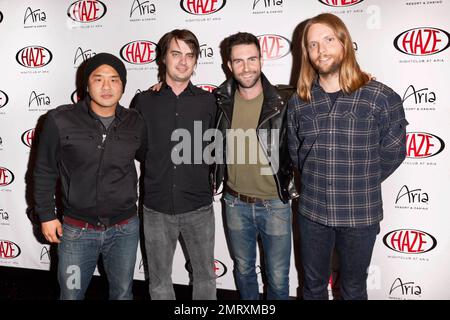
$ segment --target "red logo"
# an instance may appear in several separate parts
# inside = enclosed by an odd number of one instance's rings
[[[395,230],[388,233],[383,237],[383,243],[390,249],[397,252],[412,254],[419,254],[424,253],[430,251],[435,248],[437,244],[437,240],[433,236],[426,232],[420,230],[408,229],[398,229],[400,230]]]
[[[409,55],[420,56],[432,55],[442,51],[448,48],[450,44],[450,34],[447,32],[441,29],[430,27],[418,27],[405,31],[397,36],[394,40],[394,47],[401,52]]]
[[[19,256],[21,252],[21,250],[19,246],[13,242],[12,241],[4,240],[0,240],[0,258],[3,259],[13,259]]]
[[[210,84],[198,84],[196,85],[197,87],[209,92],[213,92],[213,90],[217,88],[217,86]]]
[[[260,43],[261,50],[261,54],[264,60],[276,60],[281,58],[285,56],[290,53],[291,49],[291,45],[290,41],[286,38],[282,36],[274,34],[264,34],[257,37]]]
[[[7,186],[11,184],[14,180],[14,174],[9,169],[2,167],[0,167],[0,187]]]
[[[28,68],[38,68],[43,67],[49,64],[52,59],[52,54],[47,48],[40,46],[30,46],[20,49],[16,55],[16,61],[21,65]]]
[[[431,157],[436,155],[443,151],[445,147],[444,141],[439,137],[435,135],[429,133],[423,132],[410,132],[406,134],[407,158],[413,158],[418,159]]]
[[[216,277],[217,278],[219,278],[223,276],[227,273],[227,268],[224,263],[216,259],[214,261],[214,269]]]
[[[120,50],[120,56],[126,61],[133,64],[147,64],[153,62],[156,58],[156,50],[157,44],[153,42],[145,40],[136,40],[138,41],[133,41],[123,46]]]
[[[102,18],[107,12],[107,8],[105,4],[100,1],[96,0],[80,0],[71,4],[67,10],[67,14],[69,18],[77,22],[88,23],[96,21]]]
[[[4,91],[0,90],[0,108],[2,108],[8,103],[9,99],[8,95],[7,95]]]
[[[323,4],[334,7],[345,7],[355,5],[365,0],[319,0],[319,2],[321,2]]]
[[[180,6],[182,10],[190,14],[195,15],[207,15],[212,14],[220,10],[225,6],[227,0],[180,0]]]
[[[21,135],[21,139],[23,143],[24,144],[29,147],[31,148],[35,133],[35,129],[33,128],[26,131]]]

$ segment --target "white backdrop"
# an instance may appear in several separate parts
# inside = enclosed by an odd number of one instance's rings
[[[122,57],[128,70],[128,81],[122,104],[127,106],[138,90],[144,90],[157,81],[154,45],[164,33],[175,28],[188,28],[196,34],[201,44],[201,55],[193,81],[195,85],[218,86],[225,78],[221,66],[219,43],[227,36],[238,31],[248,31],[260,36],[265,61],[263,70],[273,84],[289,83],[296,64],[292,57],[299,57],[289,46],[298,47],[298,26],[304,20],[322,12],[331,12],[342,18],[352,34],[360,65],[382,82],[390,86],[403,97],[408,122],[408,157],[403,164],[383,185],[385,217],[376,243],[368,280],[369,299],[449,299],[450,237],[448,230],[450,220],[448,194],[450,184],[449,153],[445,144],[449,139],[450,94],[445,76],[449,71],[450,1],[367,0],[103,0],[58,0],[0,0],[0,266],[49,269],[49,246],[39,242],[33,234],[32,225],[26,216],[27,200],[26,176],[35,125],[39,117],[58,105],[72,103],[77,68],[84,60],[98,52],[109,52]],[[216,220],[216,268],[218,288],[234,289],[232,266],[225,239],[222,223],[220,202],[215,202]],[[175,283],[189,283],[185,266],[186,260],[178,246],[174,262],[173,279]],[[299,273],[294,249],[291,270],[291,296],[297,296]],[[139,251],[135,277],[144,280],[144,269]]]

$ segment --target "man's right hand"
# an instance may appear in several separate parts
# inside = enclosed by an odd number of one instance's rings
[[[60,243],[59,237],[63,236],[62,235],[62,226],[59,220],[55,219],[50,221],[44,222],[41,223],[41,229],[43,234],[47,240],[51,243]]]

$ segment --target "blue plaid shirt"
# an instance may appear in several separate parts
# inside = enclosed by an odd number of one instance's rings
[[[390,88],[376,81],[372,81],[349,95],[343,94],[338,97],[334,105],[316,80],[312,88],[312,102],[303,102],[298,95],[294,94],[288,103],[288,141],[290,155],[294,164],[300,172],[301,184],[299,203],[299,212],[314,222],[333,227],[348,227],[367,226],[379,222],[383,217],[381,190],[381,184],[402,162],[406,155],[406,121],[401,98]]]

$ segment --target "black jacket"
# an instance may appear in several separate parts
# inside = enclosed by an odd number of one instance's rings
[[[297,193],[294,186],[292,166],[288,151],[287,138],[287,102],[293,92],[293,88],[289,86],[276,86],[271,85],[265,76],[261,73],[264,97],[263,104],[257,128],[256,128],[258,140],[264,152],[268,157],[274,176],[280,200],[286,202],[290,199],[298,197]],[[222,133],[223,141],[221,147],[223,150],[223,159],[226,159],[226,130],[231,128],[231,123],[234,105],[234,95],[237,88],[237,82],[232,78],[226,81],[214,92],[216,96],[218,108],[216,126],[218,130]],[[279,150],[275,151],[279,153],[279,164],[275,163],[277,157],[272,157],[274,147],[271,143],[270,137],[266,138],[261,137],[261,129],[266,129],[269,135],[272,129],[279,129]],[[220,186],[224,178],[226,170],[226,164],[217,164],[215,169],[214,178],[214,189],[217,190]],[[221,143],[218,138],[215,143]]]
[[[34,175],[35,210],[42,222],[49,221],[55,219],[55,188],[58,176],[61,180],[63,214],[95,224],[111,225],[128,218],[136,213],[137,187],[137,175],[134,160],[137,154],[141,157],[145,157],[146,139],[146,129],[144,121],[137,111],[128,109],[118,105],[116,111],[114,122],[106,130],[100,120],[90,108],[90,100],[88,98],[73,105],[63,105],[49,112],[45,121],[43,130],[39,137],[38,151]]]

